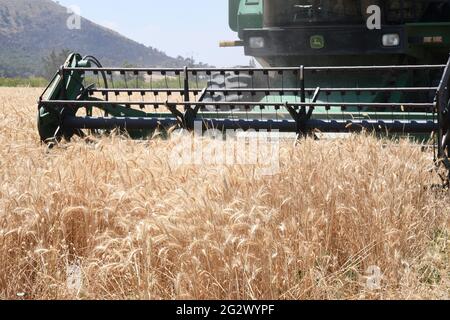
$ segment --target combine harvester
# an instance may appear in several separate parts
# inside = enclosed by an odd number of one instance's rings
[[[255,57],[264,68],[104,68],[95,57],[72,54],[61,68],[42,95],[39,105],[38,124],[40,136],[43,141],[50,141],[93,133],[101,133],[120,128],[136,139],[147,138],[157,130],[163,131],[175,127],[191,130],[200,123],[203,129],[214,128],[220,130],[264,130],[295,133],[302,136],[323,133],[341,133],[371,131],[384,135],[410,135],[427,140],[433,136],[435,163],[443,163],[449,170],[450,120],[449,90],[450,66],[450,1],[429,1],[405,0],[401,1],[311,0],[229,0],[229,20],[231,29],[237,32],[239,41],[222,42],[222,46],[244,46],[246,55]],[[369,5],[377,5],[381,10],[381,29],[368,29],[367,20],[376,19],[377,10],[367,14]]]

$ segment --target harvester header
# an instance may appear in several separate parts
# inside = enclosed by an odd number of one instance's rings
[[[94,57],[72,54],[59,70],[41,97],[39,104],[38,126],[42,141],[52,141],[91,134],[103,134],[115,129],[125,132],[132,138],[143,139],[153,136],[155,131],[165,132],[175,128],[192,130],[197,122],[204,129],[277,131],[319,138],[327,134],[367,131],[386,136],[412,136],[423,141],[432,140],[436,162],[445,164],[449,169],[450,121],[449,83],[450,73],[450,1],[375,1],[382,11],[381,29],[369,30],[366,24],[367,1],[229,0],[230,28],[237,32],[238,40],[222,43],[223,47],[243,45],[247,55],[254,57],[262,67],[216,68],[106,68]]]
[[[133,138],[147,138],[156,130],[166,130],[176,127],[192,130],[196,121],[201,122],[204,129],[212,128],[222,130],[263,130],[295,133],[301,135],[317,133],[355,132],[365,130],[393,134],[413,134],[427,137],[442,130],[438,138],[444,141],[444,130],[450,127],[447,121],[449,65],[426,65],[341,67],[231,68],[226,69],[206,68],[106,68],[93,66],[91,58],[84,58],[74,53],[62,67],[41,97],[39,107],[39,131],[43,142],[64,137],[69,140],[73,135],[85,136],[84,130],[111,130],[117,128],[128,132]],[[333,86],[332,80],[344,72],[349,76],[370,73],[374,79],[387,72],[399,78],[410,73],[423,74],[438,72],[443,75],[439,86],[367,87],[355,86],[351,87]],[[330,87],[315,87],[310,85],[309,76],[313,79],[316,74],[323,74],[330,78]],[[239,88],[227,87],[228,82],[234,80],[239,83],[241,77],[253,84]],[[422,102],[408,102],[406,98],[413,96],[422,97]],[[217,85],[218,79],[223,79],[223,87]],[[266,87],[255,86],[266,82]],[[388,102],[395,96],[397,101]],[[360,97],[356,102],[353,97]],[[294,81],[297,85],[291,86]]]

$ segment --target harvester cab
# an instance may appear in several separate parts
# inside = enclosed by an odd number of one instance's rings
[[[432,137],[436,162],[448,164],[450,139],[449,84],[450,73],[450,1],[370,1],[342,0],[338,1],[318,0],[229,0],[229,19],[231,29],[237,32],[239,39],[225,45],[243,45],[246,54],[257,59],[261,68],[104,68],[95,57],[72,54],[59,70],[41,97],[39,104],[38,123],[40,136],[44,142],[119,129],[138,139],[150,137],[156,130],[166,131],[172,128],[234,130],[262,130],[294,133],[301,136],[312,134],[371,131],[385,135],[413,135],[427,140]]]

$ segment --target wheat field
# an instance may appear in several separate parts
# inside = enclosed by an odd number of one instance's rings
[[[450,242],[449,193],[430,186],[438,182],[428,153],[406,141],[396,144],[361,135],[342,140],[326,141],[305,140],[296,146],[287,142],[281,144],[279,173],[271,176],[255,175],[256,165],[203,166],[189,165],[173,167],[168,160],[169,153],[184,137],[138,142],[111,136],[91,142],[79,141],[64,143],[50,150],[40,144],[35,126],[36,102],[40,89],[0,88],[0,299],[450,299]]]

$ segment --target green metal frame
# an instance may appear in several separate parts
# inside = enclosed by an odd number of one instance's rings
[[[229,0],[229,25],[232,30],[239,33],[239,31],[248,28],[263,28],[263,0]]]
[[[406,36],[408,40],[406,56],[412,57],[418,59],[414,62],[418,64],[433,63],[445,63],[447,59],[447,54],[450,50],[450,21],[446,22],[427,22],[405,23]],[[236,32],[241,40],[243,40],[243,32],[247,29],[264,29],[264,0],[229,0],[229,25],[231,29]],[[426,40],[432,38],[436,39],[436,37],[440,37],[442,41],[435,42]],[[286,3],[282,0],[271,0],[279,2],[278,6],[282,6]],[[287,66],[285,62],[280,65],[276,64],[270,66]],[[441,61],[436,60],[436,56],[440,56]],[[300,60],[296,65],[304,64]],[[317,63],[312,63],[312,65],[320,65]],[[395,64],[395,59],[390,62]],[[351,56],[348,61],[351,62]],[[387,61],[383,64],[389,64]],[[307,25],[302,27],[308,27]]]
[[[83,135],[84,124],[78,114],[81,109],[85,109],[88,120],[93,118],[93,108],[101,110],[107,122],[114,118],[138,122],[142,118],[143,128],[124,128],[131,137],[136,139],[148,137],[156,127],[146,128],[145,119],[155,119],[169,124],[192,129],[194,121],[224,121],[233,126],[229,121],[237,119],[256,120],[252,124],[257,128],[270,127],[270,121],[281,121],[294,120],[298,123],[305,121],[344,121],[351,126],[353,122],[365,122],[374,120],[385,121],[421,122],[436,123],[434,105],[430,102],[422,104],[407,100],[406,92],[422,91],[436,93],[436,88],[417,88],[410,85],[408,73],[418,69],[423,70],[434,69],[442,71],[444,65],[432,66],[368,67],[315,68],[245,69],[228,70],[224,69],[122,69],[92,68],[88,60],[83,59],[79,54],[71,54],[40,98],[38,114],[38,126],[40,135],[43,141],[65,138],[70,139],[74,134]],[[94,85],[86,84],[86,72],[107,73],[133,74],[138,78],[140,74],[159,72],[164,75],[170,72],[177,74],[184,86],[179,88],[161,88],[162,92],[168,94],[177,90],[184,98],[184,102],[169,98],[166,102],[130,100],[111,102],[108,95],[118,90],[123,93],[129,92],[154,93],[153,89],[136,88],[130,87],[119,89],[111,88],[105,83],[105,88],[98,88]],[[221,77],[231,72],[239,76],[246,73],[254,78],[258,72],[265,75],[268,84],[276,75],[297,75],[299,81],[297,86],[285,86],[293,81],[271,83],[274,86],[247,88],[226,88],[222,89],[207,87],[201,90],[190,87],[189,77],[202,73],[209,74],[215,73]],[[389,101],[383,101],[382,96],[388,88],[379,88],[367,84],[378,84],[365,81],[363,86],[350,86],[334,81],[334,88],[318,81],[324,77],[314,77],[314,73],[341,72],[346,70],[350,73],[379,71],[388,72],[396,68],[403,71],[403,76],[398,76],[397,82],[403,85],[399,88],[390,88]],[[242,100],[238,109],[223,112],[223,107],[233,108],[238,102],[206,102],[202,99],[207,95],[214,96],[219,90],[234,92],[241,95]],[[151,113],[135,108],[149,105],[158,105],[168,108],[165,112]],[[427,113],[416,110],[398,110],[404,104],[407,108],[427,108]],[[80,122],[80,127],[67,126],[66,119]],[[302,113],[308,106],[312,111],[307,120]],[[404,131],[410,134],[423,133],[423,128],[416,132],[412,128]],[[216,112],[203,109],[209,105],[218,107]],[[105,99],[99,99],[92,92],[102,92]],[[188,98],[194,94],[198,97],[194,102]],[[257,92],[272,92],[258,97]],[[244,89],[253,95],[243,96]],[[311,96],[311,92],[313,87],[317,87],[315,94]],[[292,124],[287,124],[288,130],[293,131]],[[306,128],[299,127],[297,133]],[[248,126],[244,120],[243,125]]]
[[[73,100],[78,99],[82,89],[83,76],[78,72],[73,72],[67,75],[61,72],[61,70],[56,73],[56,74],[40,98],[40,101],[47,100],[56,100],[60,99],[67,100]],[[37,121],[39,133],[43,140],[52,139],[60,134],[59,133],[60,120],[64,111],[64,109],[45,107],[40,104],[38,110],[38,121]],[[71,53],[62,67],[89,67],[91,66],[89,62],[82,59],[81,55],[75,53]]]

